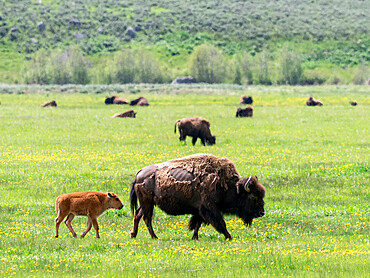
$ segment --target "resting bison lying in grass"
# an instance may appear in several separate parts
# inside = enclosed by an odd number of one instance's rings
[[[321,106],[324,104],[321,101],[317,100],[311,96],[310,96],[308,100],[306,101],[306,105],[309,106]]]
[[[192,214],[189,224],[189,230],[194,230],[193,239],[198,239],[198,231],[202,224],[210,224],[227,239],[231,239],[222,214],[229,214],[238,216],[248,225],[252,224],[253,219],[264,216],[264,205],[265,187],[259,183],[257,176],[251,176],[247,178],[241,178],[233,162],[226,158],[222,158],[207,154],[198,154],[144,167],[138,172],[132,186],[130,196],[131,207],[133,214],[133,229],[130,234],[132,238],[137,237],[139,222],[142,216],[152,238],[156,238],[152,225],[153,209],[155,205],[168,214],[175,215]],[[137,208],[137,198],[140,204]]]
[[[249,105],[246,108],[242,109],[243,108],[238,108],[236,113],[236,117],[253,117],[253,107]]]
[[[192,137],[192,143],[194,146],[198,138],[200,138],[203,145],[207,142],[207,144],[211,145],[215,144],[216,139],[215,136],[212,136],[210,130],[210,123],[203,118],[199,117],[192,118],[185,118],[176,121],[175,126],[174,132],[176,133],[176,126],[177,126],[180,134],[179,141],[185,141],[187,135]]]
[[[127,104],[130,102],[126,99],[118,96],[114,96],[110,97],[106,97],[105,102],[105,104]]]
[[[135,118],[137,113],[132,110],[128,110],[122,113],[117,113],[112,116],[112,118],[118,117],[123,118],[129,117],[134,118]]]
[[[240,102],[240,104],[252,104],[253,102],[253,98],[250,96],[242,96]]]
[[[93,191],[87,191],[85,192],[69,193],[58,196],[55,205],[58,216],[55,220],[55,237],[58,237],[58,232],[60,224],[66,216],[65,224],[75,238],[77,236],[72,227],[71,223],[75,216],[81,215],[88,217],[86,229],[80,237],[84,237],[89,231],[93,225],[96,232],[96,238],[99,238],[99,229],[97,219],[104,211],[111,208],[118,209],[122,209],[123,204],[115,193],[105,193]]]
[[[130,104],[132,106],[136,106],[134,105],[141,106],[148,106],[149,104],[148,100],[144,97],[140,97],[136,99],[131,101]]]
[[[353,106],[357,106],[357,101],[354,101],[350,102],[350,105]]]
[[[55,100],[53,100],[51,101],[46,102],[41,106],[44,107],[57,107],[57,104]]]

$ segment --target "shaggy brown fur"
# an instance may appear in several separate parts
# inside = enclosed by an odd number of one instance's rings
[[[118,96],[114,96],[110,97],[106,97],[105,102],[105,104],[127,104],[130,102],[126,99]]]
[[[132,186],[130,196],[131,208],[134,213],[133,229],[130,237],[136,237],[138,230],[139,221],[143,217],[152,238],[157,238],[151,224],[154,204],[170,215],[193,214],[189,224],[189,229],[194,230],[193,239],[198,239],[198,231],[202,223],[213,225],[216,230],[224,234],[226,239],[231,239],[222,216],[227,213],[239,216],[248,225],[252,224],[253,218],[264,216],[264,201],[265,189],[258,181],[257,177],[251,177],[247,179],[241,179],[233,162],[226,158],[222,158],[209,154],[197,154],[145,167],[138,172]],[[138,199],[141,207],[137,208],[137,199]]]
[[[180,134],[179,141],[185,141],[187,136],[192,136],[192,143],[194,146],[198,138],[200,138],[203,145],[207,142],[207,144],[211,145],[215,144],[216,137],[211,135],[210,128],[210,122],[205,119],[201,117],[196,117],[192,118],[185,118],[176,121],[175,126],[174,132],[176,133],[176,128],[177,126]]]
[[[64,218],[67,217],[65,224],[75,238],[77,236],[72,227],[71,223],[74,217],[80,215],[88,217],[86,229],[80,237],[84,237],[93,225],[96,232],[96,238],[99,238],[99,228],[97,218],[105,211],[111,208],[118,209],[122,209],[123,204],[115,193],[105,193],[93,191],[87,191],[85,192],[69,193],[61,195],[55,201],[56,211],[58,215],[55,220],[55,237],[58,237],[58,233],[59,227]]]
[[[242,109],[243,108],[238,108],[236,113],[236,117],[253,117],[253,107],[250,105],[249,104],[246,108]]]
[[[324,104],[321,101],[317,100],[311,96],[310,96],[308,100],[306,101],[306,105],[309,106],[321,106]]]
[[[252,104],[253,102],[253,98],[250,96],[242,96],[240,102],[240,104]]]
[[[353,106],[357,106],[357,101],[354,101],[350,102],[350,105]]]
[[[128,110],[122,113],[117,113],[112,116],[112,118],[118,117],[123,118],[128,117],[135,118],[137,113],[136,113],[132,110]]]
[[[44,107],[57,107],[57,102],[56,104],[55,100],[50,101],[46,102],[41,106]]]
[[[148,106],[149,104],[148,100],[144,97],[140,97],[136,99],[131,101],[130,104],[132,106],[136,105],[139,106]]]

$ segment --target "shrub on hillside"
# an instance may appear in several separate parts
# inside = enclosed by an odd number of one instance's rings
[[[196,78],[197,82],[214,83],[222,83],[225,79],[226,67],[224,59],[222,54],[220,50],[213,46],[209,45],[201,45],[196,47],[190,58],[190,72],[193,77]]]
[[[370,78],[369,68],[367,64],[365,63],[361,63],[360,67],[356,70],[353,79],[353,83],[357,85],[362,85],[366,83],[364,82]]]
[[[264,49],[257,57],[257,83],[260,84],[267,85],[271,85],[272,83],[269,72],[269,55],[266,49]]]

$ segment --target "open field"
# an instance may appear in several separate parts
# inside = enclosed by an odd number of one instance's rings
[[[247,277],[265,276],[324,277],[366,277],[370,271],[370,218],[369,133],[370,97],[369,87],[229,87],[215,86],[173,87],[168,86],[151,86],[123,87],[119,95],[131,100],[141,95],[149,99],[150,107],[135,107],[137,119],[110,118],[113,114],[129,110],[129,106],[104,105],[104,96],[116,94],[105,89],[100,95],[89,92],[56,92],[57,88],[45,90],[10,87],[7,94],[0,94],[0,277],[66,276],[99,277]],[[200,241],[191,241],[192,232],[187,231],[189,216],[171,217],[156,208],[153,226],[159,240],[151,240],[142,220],[137,239],[130,239],[131,213],[128,200],[130,185],[137,171],[147,165],[201,152],[227,157],[234,161],[241,176],[255,174],[266,188],[266,216],[257,219],[249,229],[236,217],[224,216],[233,241],[227,241],[210,226],[200,228]],[[122,211],[109,211],[99,218],[101,240],[96,240],[93,229],[84,239],[73,237],[63,223],[60,228],[60,238],[54,239],[55,199],[60,194],[84,190],[113,191],[119,195],[124,204]],[[216,137],[216,145],[203,147],[199,141],[193,148],[189,137],[184,145],[173,132],[175,120],[190,116],[203,116],[211,122],[211,131]],[[235,112],[242,94],[254,96],[254,118],[235,118]],[[73,222],[76,233],[81,234],[85,228],[86,217],[76,217]],[[305,102],[310,95],[324,102],[324,107],[306,107]],[[55,98],[58,108],[40,108],[43,102]],[[352,108],[348,102],[355,99],[360,104]]]

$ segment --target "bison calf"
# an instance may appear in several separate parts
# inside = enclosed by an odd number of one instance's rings
[[[136,106],[134,105],[141,106],[148,106],[149,104],[148,100],[144,97],[140,97],[136,99],[131,101],[130,104],[132,106]]]
[[[253,107],[249,105],[246,108],[242,109],[243,108],[238,108],[236,113],[236,117],[253,117]]]
[[[211,145],[215,144],[216,137],[211,135],[210,128],[210,122],[205,119],[201,117],[196,117],[192,118],[184,118],[180,120],[177,120],[175,124],[175,128],[174,132],[176,133],[176,126],[177,126],[180,134],[179,141],[185,141],[187,135],[193,137],[192,142],[194,146],[198,138],[200,138],[203,145],[207,142],[207,144]]]
[[[55,203],[56,211],[58,215],[55,220],[55,237],[58,237],[58,232],[60,224],[66,216],[65,224],[75,238],[77,236],[72,227],[71,223],[75,216],[86,216],[88,217],[86,229],[80,237],[84,237],[90,230],[93,225],[96,232],[96,238],[100,238],[99,233],[99,229],[97,219],[104,211],[111,208],[118,209],[122,209],[123,204],[115,193],[105,193],[93,191],[87,191],[85,192],[69,193],[58,196]]]
[[[121,117],[119,118],[124,118],[128,117],[135,118],[137,113],[132,110],[128,110],[122,113],[117,113],[112,116],[112,118]]]

